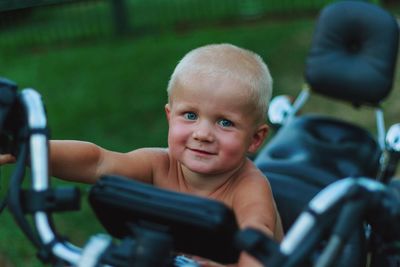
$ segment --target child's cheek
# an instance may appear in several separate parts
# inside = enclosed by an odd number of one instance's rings
[[[231,158],[233,160],[238,158],[239,160],[246,152],[246,147],[244,143],[245,142],[241,136],[233,134],[225,134],[224,138],[219,138],[219,147],[222,153],[222,150],[224,154],[227,158]]]
[[[188,127],[181,123],[176,123],[176,122],[171,124],[169,130],[169,134],[168,141],[170,146],[182,145],[185,144],[189,135]]]

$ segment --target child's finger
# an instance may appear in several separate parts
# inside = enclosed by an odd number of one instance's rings
[[[0,154],[0,165],[1,165],[9,163],[14,163],[16,160],[15,156],[14,156],[10,154]]]

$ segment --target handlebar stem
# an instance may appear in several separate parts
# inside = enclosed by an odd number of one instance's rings
[[[35,153],[35,157],[30,157],[31,162],[32,184],[33,190],[38,192],[47,190],[49,186],[48,159],[48,148],[47,125],[46,116],[40,94],[33,89],[27,88],[21,92],[22,103],[26,111],[28,126],[30,134],[29,143],[30,147],[30,151]],[[76,265],[81,257],[80,249],[70,244],[66,245],[58,241],[49,221],[48,215],[42,211],[38,211],[34,213],[34,219],[39,237],[44,244],[51,247],[52,252],[58,257]]]

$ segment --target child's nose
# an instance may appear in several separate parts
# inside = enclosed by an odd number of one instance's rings
[[[214,136],[212,130],[212,126],[207,122],[200,122],[194,130],[192,135],[194,139],[199,141],[206,142],[210,142],[214,141]]]

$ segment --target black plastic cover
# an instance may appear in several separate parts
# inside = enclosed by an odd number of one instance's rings
[[[121,238],[132,235],[132,225],[137,225],[151,227],[169,232],[174,240],[174,251],[205,257],[223,263],[232,263],[238,260],[239,252],[234,246],[234,237],[238,229],[237,221],[232,210],[222,203],[208,199],[158,188],[153,186],[117,176],[104,176],[90,189],[89,201],[98,218],[107,231],[116,238]]]

